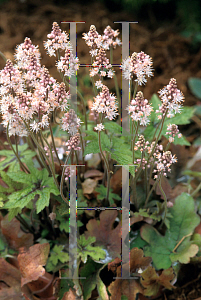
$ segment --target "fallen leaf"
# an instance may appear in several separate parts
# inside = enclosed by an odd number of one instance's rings
[[[117,268],[121,263],[121,259],[117,257],[113,260],[113,261],[108,263],[108,270],[110,270],[114,273],[115,273]]]
[[[114,193],[118,194],[122,192],[122,168],[119,168],[111,177],[110,182],[110,186],[113,191],[113,193]]]
[[[0,289],[0,299],[3,300],[20,300],[22,299],[22,295],[20,283],[20,277],[21,279],[20,271],[16,268],[7,262],[4,258],[0,258],[0,281],[6,284],[3,288]]]
[[[132,273],[136,273],[140,270],[144,270],[145,269],[151,264],[152,260],[152,258],[150,257],[145,257],[143,251],[144,250],[139,249],[135,247],[136,248],[131,249],[130,256],[130,270]]]
[[[117,279],[113,282],[112,282],[108,288],[108,289],[111,294],[110,300],[121,300],[123,295],[127,297],[128,300],[135,300],[138,293],[143,293],[143,289],[139,283],[133,278],[131,279]],[[121,267],[118,267],[117,272],[117,277],[121,277]]]
[[[89,178],[87,179],[82,183],[83,193],[84,194],[92,194],[94,190],[97,185],[97,181]]]
[[[84,177],[85,179],[88,178],[94,178],[100,180],[102,179],[104,174],[102,174],[104,173],[100,171],[95,169],[91,169],[93,170],[88,170],[84,173]]]
[[[112,300],[121,300],[121,296],[125,295],[128,299],[129,300],[134,300],[136,299],[136,295],[139,293],[143,294],[143,289],[139,282],[133,277],[130,279],[117,279],[110,285],[108,289],[111,294],[112,294],[111,299]],[[151,257],[144,257],[144,255],[143,250],[137,248],[133,248],[130,253],[130,263],[125,263],[122,267],[124,271],[129,272],[128,274],[139,273],[143,270],[144,270],[150,266],[152,260]],[[121,266],[120,266],[118,267],[117,268],[117,277],[122,277]],[[130,271],[129,268],[129,264],[130,266]]]
[[[62,300],[76,300],[77,299],[76,294],[71,288],[70,288],[68,292],[66,292],[62,298]]]
[[[113,229],[113,225],[118,214],[119,213],[115,210],[105,210],[100,213],[100,221],[98,220],[92,219],[87,223],[86,227],[88,231],[85,232],[85,236],[88,237],[88,236],[92,236],[96,237],[96,242],[102,245],[104,245],[107,250],[113,258],[120,255],[121,251],[121,221],[115,229]]]
[[[6,239],[9,245],[12,249],[17,250],[21,247],[24,247],[28,249],[29,247],[33,245],[33,235],[30,233],[24,233],[20,228],[20,222],[15,218],[10,221],[8,221],[8,213],[1,221],[1,229],[2,233]]]
[[[27,283],[27,285],[32,293],[33,291],[34,293],[34,294],[42,298],[47,298],[51,297],[51,300],[57,300],[55,299],[57,298],[53,299],[53,281],[54,275],[49,274],[46,271],[44,275],[39,277],[36,281],[34,281]]]
[[[46,243],[42,244],[36,244],[29,248],[28,252],[26,250],[18,255],[18,260],[21,273],[22,276],[21,281],[21,286],[29,282],[37,280],[39,277],[45,274],[45,270],[42,266],[46,265],[50,249],[50,247],[49,243]]]
[[[86,224],[87,231],[85,231],[85,235],[86,237],[91,236],[95,236],[96,238],[96,243],[100,245],[104,245],[107,250],[112,258],[115,258],[119,256],[121,252],[122,234],[123,234],[124,238],[129,232],[129,227],[125,226],[122,229],[122,222],[120,221],[116,228],[113,228],[113,225],[118,214],[117,210],[105,210],[100,213],[99,219],[100,217],[100,221],[98,220],[92,219]],[[130,218],[130,225],[131,225],[138,222],[144,219],[140,216],[136,217],[134,216]],[[126,212],[126,211],[130,212],[127,208],[123,207],[122,209]],[[129,226],[129,222],[128,221],[128,226]],[[126,224],[126,219],[125,222]]]
[[[123,295],[127,297],[128,299],[129,300],[135,300],[138,293],[143,293],[143,289],[139,283],[134,278],[130,279],[117,279],[113,282],[112,282],[108,288],[108,289],[111,294],[110,300],[121,300]],[[121,277],[121,267],[120,265],[117,269],[117,277]]]
[[[141,283],[145,289],[144,294],[146,296],[153,296],[157,294],[158,292],[160,287],[162,286],[168,289],[171,289],[175,287],[169,282],[175,277],[175,276],[172,268],[167,269],[162,271],[162,274],[159,276],[156,272],[156,271],[153,267],[149,266],[142,274]]]

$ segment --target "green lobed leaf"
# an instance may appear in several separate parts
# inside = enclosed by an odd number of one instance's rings
[[[184,106],[182,109],[181,113],[177,113],[173,118],[167,118],[164,122],[163,128],[161,133],[161,137],[163,134],[165,137],[167,130],[167,126],[170,124],[182,125],[189,124],[195,110],[195,108],[191,107]],[[156,94],[154,94],[151,99],[151,103],[154,110],[152,111],[150,120],[151,120],[150,124],[147,126],[143,133],[144,136],[146,140],[152,141],[158,122],[157,117],[156,111],[161,103],[160,99],[159,98]],[[185,136],[181,138],[175,138],[175,139],[173,143],[175,144],[184,145],[190,145],[190,143],[186,140]],[[159,131],[161,127],[159,126],[158,130],[157,128],[156,137],[159,133]]]
[[[172,124],[181,125],[185,125],[190,123],[190,120],[194,114],[195,108],[193,107],[184,106],[182,109],[181,113],[176,114],[174,117],[166,119],[166,121],[164,123],[168,125],[169,123]],[[166,130],[165,128],[164,130]]]
[[[195,256],[199,249],[197,245],[190,241],[191,237],[190,236],[193,232],[195,228],[200,222],[200,218],[195,212],[195,207],[194,200],[188,193],[183,193],[176,198],[174,206],[168,210],[172,216],[170,220],[170,228],[166,230],[165,236],[163,236],[153,227],[149,225],[144,225],[141,229],[141,236],[149,245],[144,247],[144,252],[146,256],[151,256],[154,264],[157,269],[166,269],[170,267],[173,262],[178,261],[182,263],[188,263],[191,257]],[[174,252],[173,251],[177,245],[178,246]]]
[[[57,216],[56,219],[60,221],[59,227],[61,231],[63,230],[67,233],[69,233],[69,218],[68,220],[65,218],[61,216]],[[83,223],[79,220],[78,219],[76,223],[78,228],[83,226]]]
[[[59,294],[58,292],[59,297],[58,300],[62,300],[64,296],[64,294],[70,290],[70,288],[73,289],[74,285],[75,285],[72,279],[66,279],[66,277],[69,277],[69,271],[67,270],[60,270],[61,274],[61,278],[60,285]],[[64,276],[65,278],[65,279],[63,278]]]
[[[190,146],[191,145],[189,141],[188,143],[188,141],[182,134],[181,138],[178,138],[178,136],[175,136],[173,144],[178,145]]]
[[[48,171],[46,169],[40,170],[37,169],[33,167],[29,167],[31,173],[27,174],[23,172],[8,173],[8,176],[12,179],[18,182],[24,183],[28,186],[22,190],[15,192],[8,196],[9,200],[5,205],[5,208],[22,208],[26,206],[30,201],[34,199],[36,195],[38,195],[38,199],[36,203],[37,213],[39,213],[44,207],[49,205],[50,193],[57,195],[61,194],[60,193],[56,186],[52,177],[49,177]]]
[[[84,156],[88,154],[94,153],[93,154],[101,152],[100,151],[98,144],[98,141],[92,141],[88,143],[87,142],[84,152]]]
[[[18,215],[18,213],[21,213],[22,209],[18,207],[17,208],[13,208],[9,209],[8,217],[8,221],[11,221],[14,217]]]
[[[99,193],[97,196],[98,201],[99,200],[102,200],[106,198],[107,192],[107,188],[102,185],[98,186],[100,187],[96,187],[95,191]],[[108,199],[111,206],[115,204],[113,199],[120,200],[121,200],[121,197],[118,195],[114,193],[112,193],[112,189],[110,189],[109,198],[110,199]]]
[[[95,154],[100,152],[98,140],[98,133],[93,131],[84,131],[89,134],[87,135],[89,136],[84,137],[85,140],[90,140],[87,144],[85,148],[84,155],[90,154],[91,153]],[[103,132],[101,132],[101,146],[103,151],[109,151],[110,149],[110,140],[107,135]]]
[[[99,282],[97,282],[97,273],[98,271],[101,267],[101,265],[95,262],[90,258],[86,261],[88,262],[81,268],[80,275],[80,277],[85,277],[87,278],[83,279],[80,280],[83,288],[83,294],[84,300],[86,300],[90,299],[92,292],[96,287]]]
[[[105,122],[104,125],[105,129],[107,130],[114,135],[119,135],[126,136],[131,134],[128,132],[121,126],[116,122],[111,121],[109,122]]]
[[[68,262],[69,261],[69,257],[68,253],[64,252],[63,253],[64,246],[62,245],[55,245],[51,252],[51,253],[46,266],[46,270],[49,272],[53,271],[54,267],[55,268],[59,261],[62,263]]]
[[[0,185],[0,196],[2,199],[3,200],[7,200],[8,198],[8,194],[10,194],[16,191],[16,189],[19,189],[23,187],[23,185],[19,183],[16,182],[10,178],[6,172],[2,171],[0,171],[0,175],[2,179],[4,182],[5,184],[6,182],[7,187],[2,187],[4,186]]]
[[[100,247],[98,246],[92,246],[90,245],[96,241],[96,238],[94,237],[89,236],[87,240],[84,235],[81,235],[78,241],[78,252],[77,250],[78,255],[85,264],[87,260],[87,256],[89,256],[93,259],[98,261],[100,259],[104,259],[106,255],[105,251]]]
[[[0,170],[4,170],[5,168],[9,167],[9,171],[12,172],[20,171],[20,167],[17,158],[12,150],[0,150],[0,155],[7,157],[2,161],[0,163]],[[27,149],[28,147],[27,143],[22,145],[18,145],[18,154],[22,163],[28,164],[28,163],[36,154],[34,151]],[[15,151],[16,151],[16,145],[12,145]]]
[[[157,211],[151,214],[148,213],[147,209],[139,209],[139,212],[135,212],[134,214],[136,217],[140,215],[141,216],[148,218],[153,218],[151,219],[155,220],[159,221],[161,218],[158,214],[158,212]]]

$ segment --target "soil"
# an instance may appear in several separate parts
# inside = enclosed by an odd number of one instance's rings
[[[98,2],[91,2],[88,4],[82,4],[75,2],[64,2],[65,4],[55,5],[54,1],[28,0],[10,0],[0,5],[0,51],[8,58],[13,59],[13,55],[16,45],[22,43],[25,37],[30,37],[34,45],[38,45],[42,55],[42,62],[49,70],[52,76],[59,81],[60,79],[55,67],[55,59],[46,55],[43,45],[43,41],[47,40],[47,35],[51,30],[53,22],[70,21],[86,21],[77,25],[77,55],[82,64],[90,63],[90,58],[87,47],[83,39],[81,39],[83,32],[88,32],[90,25],[95,25],[99,33],[102,33],[105,27],[109,25],[114,29],[119,29],[121,34],[121,25],[112,22],[119,21],[139,21],[139,24],[130,24],[130,53],[143,51],[151,56],[153,60],[154,71],[154,77],[148,81],[147,85],[143,89],[144,94],[147,99],[150,99],[152,95],[168,84],[170,78],[175,78],[179,88],[185,96],[185,105],[192,106],[200,103],[196,97],[191,93],[188,84],[189,77],[196,77],[201,78],[201,47],[192,45],[191,40],[181,36],[173,22],[167,22],[152,26],[148,20],[141,19],[137,20],[133,15],[126,12],[111,12],[102,4]],[[175,289],[174,294],[166,295],[165,299],[194,299],[201,295],[201,287],[199,273],[191,284],[189,277],[189,284],[182,288]],[[114,53],[114,64],[121,64],[121,49],[119,46]],[[69,32],[68,24],[61,24],[61,29]],[[5,62],[0,57],[0,69],[4,68]],[[84,68],[80,68],[80,76],[84,76],[86,72]],[[192,298],[192,294],[195,289],[200,292],[195,294]],[[121,84],[120,74],[118,77],[119,85]]]

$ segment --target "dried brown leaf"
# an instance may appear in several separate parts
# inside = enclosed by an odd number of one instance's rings
[[[151,262],[152,262],[152,258],[150,257],[144,257],[144,255],[143,250],[142,250],[138,248],[133,248],[130,253],[130,270],[133,274],[134,273],[138,272],[139,269],[144,270],[149,266],[150,266]]]
[[[111,293],[111,297],[110,300],[121,300],[121,296],[123,295],[127,296],[128,300],[135,300],[138,293],[143,293],[143,290],[140,284],[133,278],[131,279],[117,279],[113,282],[112,282],[108,288],[109,292]],[[117,269],[117,277],[121,277],[121,267],[120,265]]]
[[[10,221],[8,221],[8,215],[6,215],[1,222],[1,227],[2,233],[6,239],[8,243],[11,248],[17,250],[21,247],[24,247],[28,249],[29,247],[33,245],[33,235],[30,233],[24,233],[20,228],[20,222],[15,218]]]
[[[96,238],[96,242],[102,245],[104,245],[109,252],[112,256],[114,258],[120,255],[121,249],[121,223],[119,223],[117,227],[113,230],[113,224],[118,214],[119,213],[115,210],[105,210],[100,213],[100,221],[94,219],[90,220],[89,221],[86,226],[88,231],[85,232],[86,237],[91,236],[95,236]]]
[[[94,190],[97,185],[97,181],[89,178],[87,179],[82,183],[83,193],[84,194],[92,194]]]
[[[39,277],[45,274],[45,270],[43,267],[46,263],[49,254],[50,248],[50,247],[49,243],[46,243],[42,244],[36,244],[29,248],[28,252],[26,250],[18,255],[18,260],[22,277],[21,280],[21,286],[29,282],[37,280]]]
[[[113,260],[113,261],[108,263],[108,270],[110,270],[114,273],[115,273],[117,268],[121,263],[121,259],[117,257]]]
[[[173,272],[173,269],[171,268],[163,270],[162,274],[159,276],[156,272],[156,271],[153,267],[149,266],[142,274],[141,284],[145,287],[144,295],[148,296],[152,296],[157,294],[161,286],[166,287],[164,288],[171,289],[175,287],[169,282],[175,277],[175,276]]]
[[[122,168],[118,169],[111,177],[110,184],[111,189],[112,187],[113,193],[117,194],[121,193],[122,189]]]
[[[66,292],[62,298],[62,300],[76,300],[77,298],[75,292],[70,288],[68,292]]]
[[[84,174],[84,178],[96,178],[97,180],[97,177],[100,181],[102,179],[104,174],[102,174],[104,173],[100,171],[95,169],[91,169],[93,170],[87,170]]]
[[[95,236],[96,238],[96,242],[99,244],[104,245],[109,252],[112,257],[115,258],[115,257],[120,255],[121,251],[121,248],[122,232],[124,237],[128,232],[129,232],[127,227],[125,225],[122,229],[122,222],[119,223],[116,228],[113,228],[113,225],[118,214],[117,210],[105,210],[100,213],[100,220],[90,219],[86,226],[88,231],[85,232],[86,237],[91,236]],[[130,225],[131,225],[142,220],[144,218],[140,216],[137,217],[134,217],[130,218]],[[127,209],[124,207],[125,212]]]
[[[122,295],[123,295],[127,296],[129,300],[135,300],[136,298],[137,293],[139,293],[143,294],[143,289],[139,282],[134,279],[134,277],[131,279],[116,279],[109,287],[109,291],[112,295],[112,296],[111,300],[115,299],[120,300]],[[138,273],[139,270],[144,270],[149,267],[152,260],[151,257],[144,257],[143,250],[137,248],[133,248],[130,253],[130,271],[129,268],[129,262],[125,263],[122,267],[125,272],[124,274],[128,273],[129,274]],[[121,266],[120,266],[118,267],[117,268],[117,277],[121,277]]]
[[[53,283],[54,275],[48,274],[50,273],[44,272],[46,273],[42,276],[38,278],[38,280],[30,282],[26,285],[29,287],[30,291],[37,295],[38,296],[42,298],[47,298],[52,297],[53,293]]]
[[[16,268],[7,262],[4,258],[0,258],[0,281],[1,281],[6,284],[4,287],[1,287],[0,292],[0,299],[3,300],[21,300],[21,294],[20,277],[21,279],[20,271]]]

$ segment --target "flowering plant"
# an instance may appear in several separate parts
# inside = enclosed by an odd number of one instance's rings
[[[105,79],[116,80],[116,73],[111,62],[107,57],[107,50],[112,55],[114,49],[121,44],[118,31],[107,26],[102,35],[97,32],[95,26],[91,26],[89,32],[82,35],[90,50],[91,62],[90,77],[93,85],[94,95],[93,102],[88,111],[91,118],[87,117],[85,100],[82,93],[78,92],[80,108],[77,113],[72,107],[71,90],[71,78],[76,75],[79,68],[79,59],[73,55],[73,49],[67,33],[61,30],[58,24],[54,22],[50,33],[44,43],[48,56],[56,56],[56,66],[61,78],[61,83],[57,82],[40,62],[41,56],[38,47],[33,45],[29,38],[25,38],[24,42],[16,47],[15,62],[6,59],[5,68],[0,71],[0,98],[2,121],[14,159],[8,149],[1,150],[0,153],[8,157],[0,163],[0,172],[5,183],[9,186],[9,190],[0,189],[2,211],[9,211],[8,217],[11,221],[14,217],[29,231],[37,237],[42,230],[48,244],[51,239],[56,241],[51,249],[51,254],[46,265],[46,271],[55,273],[70,262],[65,243],[60,238],[61,232],[65,233],[66,239],[70,241],[69,213],[69,203],[72,214],[73,206],[71,202],[73,188],[71,182],[76,175],[75,169],[70,166],[82,164],[82,168],[78,168],[77,174],[78,206],[84,209],[77,211],[77,225],[80,235],[78,243],[72,243],[70,247],[79,249],[76,258],[78,262],[73,264],[76,274],[84,277],[87,273],[82,264],[93,266],[100,282],[99,273],[113,259],[120,258],[121,249],[120,224],[112,229],[115,220],[119,221],[120,214],[110,211],[108,216],[106,211],[100,213],[100,224],[94,219],[87,222],[86,229],[83,221],[95,216],[95,208],[114,209],[120,206],[121,190],[114,188],[115,172],[115,164],[129,169],[130,179],[130,200],[132,204],[131,225],[140,221],[152,220],[152,226],[160,226],[161,230],[171,230],[173,224],[171,217],[179,208],[167,199],[165,189],[165,178],[169,176],[173,164],[177,163],[177,157],[169,151],[172,144],[188,145],[188,141],[179,132],[178,125],[187,123],[193,112],[182,107],[184,96],[177,86],[176,79],[172,78],[163,89],[159,90],[159,97],[155,95],[149,100],[145,99],[143,92],[137,89],[147,83],[148,78],[153,76],[153,63],[151,57],[143,52],[133,54],[124,60],[120,66],[124,78],[129,81],[130,90],[127,108],[130,124],[128,132],[121,125],[121,116],[118,111],[121,104],[119,88],[116,84],[116,95],[110,92]],[[133,273],[141,274],[141,281],[137,281],[139,292],[148,296],[156,294],[161,286],[172,288],[170,281],[174,277],[170,262],[160,268],[169,269],[168,283],[161,280],[155,292],[150,292],[147,287],[150,283],[147,278],[151,260],[142,265],[138,271],[132,257],[131,268]],[[151,250],[152,245],[147,233],[150,229],[145,226],[138,240],[145,243],[144,254],[152,257],[155,268],[159,269],[157,260]],[[94,287],[89,286],[89,297],[85,293],[85,282],[73,278],[74,288],[78,296],[88,300]],[[102,290],[98,290],[100,298],[109,299],[105,286],[102,282]],[[131,246],[143,260],[143,255],[136,241]],[[110,284],[109,290],[115,299],[114,288],[118,281]],[[94,162],[95,153],[100,156],[96,168],[91,168]],[[170,256],[172,262],[184,259],[181,252],[179,258]],[[192,257],[198,252],[197,243],[190,242],[195,245]],[[123,175],[118,185],[123,188],[124,180]],[[105,233],[107,222],[111,225],[108,229],[109,235]],[[106,239],[96,232],[102,229]],[[32,281],[25,272],[26,283]],[[85,174],[92,171],[91,180]],[[173,253],[179,240],[172,247]],[[197,220],[190,230],[194,231]],[[115,271],[118,275],[120,269],[116,267]],[[115,242],[115,229],[118,237]],[[103,264],[101,269],[96,263]],[[56,135],[60,136],[59,143]],[[92,224],[97,230],[93,231]],[[154,275],[158,276],[154,268]],[[8,167],[7,173],[3,170]],[[161,196],[155,201],[157,195]],[[105,168],[101,165],[103,161]],[[90,245],[96,242],[95,246]],[[37,222],[33,222],[34,217]]]

